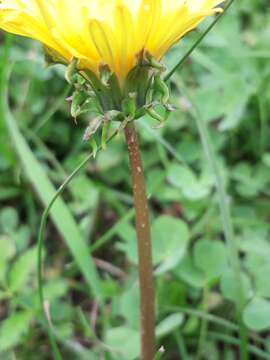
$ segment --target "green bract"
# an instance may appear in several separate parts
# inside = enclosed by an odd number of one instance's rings
[[[156,120],[161,123],[166,120],[170,112],[174,110],[173,106],[169,104],[170,92],[168,87],[162,77],[167,68],[163,66],[147,53],[144,52],[139,55],[136,67],[130,71],[124,83],[120,84],[118,79],[115,74],[110,71],[109,67],[105,65],[100,67],[100,72],[99,77],[89,70],[77,71],[77,61],[75,58],[67,68],[66,75],[67,81],[75,87],[73,93],[70,98],[71,104],[71,115],[75,118],[84,113],[89,113],[90,117],[89,125],[86,130],[84,136],[84,140],[91,140],[93,135],[102,129],[102,143],[106,144],[106,135],[109,127],[112,121],[116,121],[120,123],[119,130],[123,129],[128,122],[136,120],[147,114]]]

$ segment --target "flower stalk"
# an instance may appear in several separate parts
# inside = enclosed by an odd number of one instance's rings
[[[148,203],[147,199],[144,172],[139,147],[138,138],[135,127],[134,122],[130,122],[125,128],[125,136],[128,149],[131,173],[133,185],[134,204],[136,216],[136,226],[138,247],[139,267],[140,302],[141,328],[141,360],[153,360],[155,356],[155,297],[152,260],[150,223]]]

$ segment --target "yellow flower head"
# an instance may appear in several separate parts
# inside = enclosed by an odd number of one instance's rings
[[[48,48],[62,58],[66,63],[70,63],[73,58],[77,58],[80,69],[87,69],[97,74],[101,65],[108,65],[111,71],[115,73],[121,83],[125,79],[129,71],[136,66],[138,54],[145,50],[159,61],[170,47],[188,32],[193,29],[207,16],[211,15],[220,10],[217,6],[225,0],[75,0],[0,0],[0,27],[6,31],[39,40]]]

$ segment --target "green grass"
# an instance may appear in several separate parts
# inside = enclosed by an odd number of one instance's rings
[[[241,0],[236,2],[171,81],[173,104],[178,108],[162,129],[152,130],[152,120],[145,118],[138,122],[150,200],[153,231],[155,273],[157,294],[157,326],[159,346],[166,349],[161,359],[200,359],[239,359],[239,348],[243,348],[239,334],[239,322],[247,331],[249,359],[270,359],[270,297],[269,276],[270,240],[269,236],[270,184],[269,110],[270,106],[270,53],[269,49],[270,19],[268,1],[248,1]],[[9,56],[4,46],[5,40],[2,35],[0,50],[2,80],[0,112],[0,359],[41,360],[51,359],[45,321],[39,304],[36,267],[37,235],[42,213],[61,184],[90,153],[91,149],[81,139],[87,123],[87,114],[74,123],[69,114],[69,104],[63,100],[68,94],[62,67],[43,68],[41,49],[34,42],[13,37]],[[123,137],[119,135],[93,160],[89,161],[58,199],[50,214],[44,249],[44,294],[50,305],[50,314],[58,345],[64,359],[117,360],[130,360],[138,358],[139,328],[135,238],[130,180],[128,170],[128,159]],[[197,125],[207,126],[221,180],[227,192],[223,197],[223,211],[229,204],[234,234],[233,246],[241,253],[237,271],[232,271],[232,256],[226,245],[213,172],[202,146]],[[193,32],[165,58],[166,63],[171,69],[199,36]],[[239,308],[239,276],[242,281],[242,302]],[[11,70],[10,82],[6,81]],[[8,90],[9,107],[6,100]]]

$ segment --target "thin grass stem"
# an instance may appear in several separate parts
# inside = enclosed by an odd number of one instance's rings
[[[175,339],[176,341],[180,356],[181,356],[180,359],[187,360],[189,359],[189,357],[185,342],[182,335],[181,335],[179,331],[176,331],[174,334]]]
[[[164,80],[167,82],[173,75],[177,70],[181,69],[185,62],[192,53],[200,44],[203,40],[208,34],[215,26],[224,15],[232,4],[233,4],[234,0],[229,0],[231,1],[228,1],[222,13],[213,20],[213,21],[207,28],[199,37],[191,47],[184,55],[181,59],[169,72],[165,77]]]
[[[223,334],[215,332],[209,332],[209,338],[210,338],[216,341],[221,341],[227,344],[239,346],[240,348],[240,353],[241,351],[241,341],[235,337],[225,334]],[[256,356],[256,358],[257,360],[262,359],[270,360],[270,354],[267,353],[263,350],[253,345],[248,345],[248,348],[249,352]]]
[[[37,266],[38,278],[38,292],[40,301],[45,317],[47,324],[47,329],[52,349],[54,354],[55,360],[62,360],[61,354],[58,348],[57,344],[52,327],[52,325],[49,319],[48,312],[45,306],[44,294],[43,289],[43,278],[42,263],[43,251],[45,236],[45,232],[50,212],[56,201],[59,197],[65,190],[70,183],[85,166],[89,161],[90,159],[94,157],[94,153],[90,153],[81,163],[71,174],[64,182],[59,188],[43,213],[39,230],[38,241],[38,262]],[[109,138],[108,142],[112,140],[116,136],[117,132],[116,132]],[[103,148],[100,146],[98,150],[99,151]]]
[[[179,307],[175,306],[176,307],[169,307],[165,310],[171,310],[169,311],[177,312],[181,311],[182,313],[202,319],[206,319],[209,323],[212,323],[218,326],[223,327],[228,330],[232,332],[239,332],[239,326],[232,322],[224,319],[222,318],[204,311],[188,308]],[[251,339],[252,340],[265,347],[267,346],[267,341],[254,333],[249,334],[249,335]]]
[[[203,318],[202,319],[200,329],[199,339],[198,346],[198,352],[197,350],[196,360],[200,360],[204,355],[205,344],[207,339],[208,325],[208,321],[207,317]],[[207,314],[207,310],[208,290],[208,284],[206,283],[203,290],[203,303],[202,305],[205,313]]]
[[[221,217],[223,225],[224,234],[229,254],[231,267],[238,285],[237,288],[237,294],[236,313],[239,325],[239,332],[241,344],[241,360],[248,360],[248,338],[247,331],[242,320],[242,314],[245,303],[241,272],[241,265],[239,257],[237,244],[235,240],[234,231],[231,216],[231,212],[223,176],[222,175],[211,140],[206,123],[201,118],[199,110],[194,103],[190,95],[182,81],[181,83],[182,91],[189,100],[191,104],[191,114],[196,122],[199,132],[202,144],[211,169],[214,175]]]

